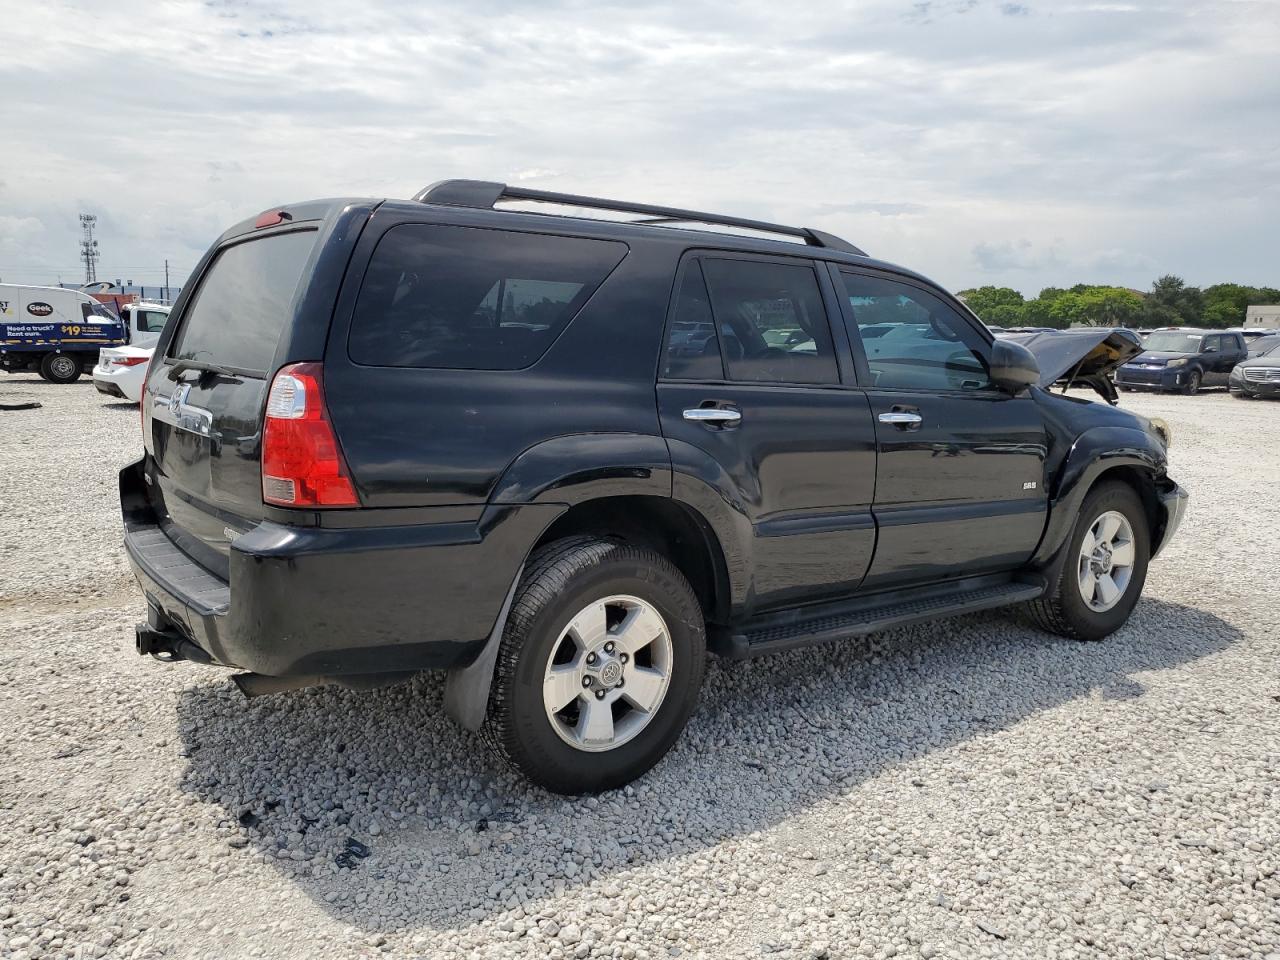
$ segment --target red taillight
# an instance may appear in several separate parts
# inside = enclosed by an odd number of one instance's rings
[[[273,379],[267,400],[262,451],[262,488],[264,502],[284,507],[354,507],[359,503],[324,403],[321,363],[300,363],[284,366]]]
[[[130,367],[148,363],[150,358],[146,356],[139,356],[135,357],[127,356],[117,357],[112,360],[112,365],[126,367]]]

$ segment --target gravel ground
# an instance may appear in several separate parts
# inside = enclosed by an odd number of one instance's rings
[[[631,789],[572,802],[537,791],[491,761],[477,740],[441,718],[438,677],[362,695],[328,687],[245,702],[220,670],[140,660],[133,654],[131,627],[145,612],[121,554],[114,472],[139,449],[137,408],[104,401],[87,382],[60,388],[26,376],[2,376],[0,402],[39,399],[41,410],[0,413],[0,941],[0,957],[763,957],[1280,957],[1280,642],[1273,594],[1280,530],[1280,405],[1204,397],[1125,396],[1123,403],[1172,423],[1174,475],[1194,492],[1192,514],[1149,578],[1146,597],[1125,629],[1101,644],[1078,644],[1038,632],[1014,615],[974,616],[744,664],[711,663],[700,709],[673,754]]]

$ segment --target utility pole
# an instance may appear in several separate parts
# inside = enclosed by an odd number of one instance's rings
[[[165,286],[164,299],[167,303],[169,299],[169,262],[167,258],[165,260]]]
[[[100,255],[98,251],[98,243],[93,237],[93,232],[97,217],[89,214],[80,214],[79,219],[82,225],[83,237],[81,244],[81,257],[85,266],[85,284],[96,282],[96,263]]]

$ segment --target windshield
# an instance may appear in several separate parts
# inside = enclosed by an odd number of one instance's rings
[[[94,315],[112,322],[118,322],[118,318],[114,312],[100,302],[95,302],[89,304],[90,312]]]
[[[1198,334],[1173,331],[1158,331],[1151,334],[1146,340],[1144,345],[1146,350],[1185,353],[1195,353],[1199,352],[1203,336]]]
[[[1280,357],[1280,336],[1267,336],[1255,340],[1249,344],[1248,351],[1250,357],[1267,356],[1273,356]]]

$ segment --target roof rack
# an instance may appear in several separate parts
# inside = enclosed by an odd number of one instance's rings
[[[454,179],[438,181],[422,189],[412,199],[417,202],[476,208],[491,208],[500,201],[533,201],[575,207],[645,215],[646,219],[635,222],[650,224],[687,223],[719,225],[795,237],[803,240],[807,245],[831,249],[862,256],[868,256],[863,250],[836,236],[813,228],[795,227],[748,219],[688,210],[519,187],[495,182]]]

